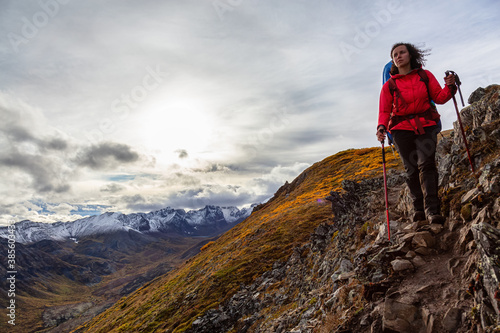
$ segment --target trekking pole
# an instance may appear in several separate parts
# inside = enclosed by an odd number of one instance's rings
[[[464,142],[465,147],[468,157],[472,171],[475,175],[475,170],[473,161],[471,156],[470,153],[467,141],[465,132],[463,126],[458,108],[457,102],[455,96],[453,96],[453,100],[456,111],[459,124]],[[452,73],[455,77],[455,82],[459,92],[463,108],[465,106],[464,103],[460,87],[461,83],[461,82],[458,76],[454,71],[449,70],[445,72],[446,77],[447,76]]]
[[[389,217],[388,198],[387,181],[386,168],[385,149],[384,144],[385,140],[381,142],[382,146],[382,152],[383,172],[384,184],[385,198],[386,214],[387,222],[388,238],[390,242],[390,222]]]

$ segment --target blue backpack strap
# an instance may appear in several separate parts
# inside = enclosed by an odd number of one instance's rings
[[[392,67],[392,61],[389,61],[385,66],[383,70],[383,80],[382,84],[386,84],[385,83],[390,77],[390,71]]]
[[[382,84],[384,84],[391,78],[390,71],[392,67],[392,60],[385,65],[383,71]],[[386,131],[386,132],[388,139],[388,144],[392,146],[393,140],[391,133],[388,131]],[[391,95],[392,93],[394,96],[394,91],[393,84],[390,84]]]
[[[388,144],[391,145],[392,145],[394,141],[393,140],[392,134],[388,131],[386,131],[386,132],[388,139]]]

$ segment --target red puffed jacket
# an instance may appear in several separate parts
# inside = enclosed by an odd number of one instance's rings
[[[398,111],[393,114],[401,116],[415,115],[429,110],[431,106],[429,99],[429,95],[436,104],[444,104],[452,98],[453,93],[447,85],[443,89],[430,71],[426,70],[429,81],[428,83],[429,89],[428,93],[426,85],[418,73],[419,69],[415,69],[405,75],[397,74],[391,76],[394,80],[400,92],[401,98],[396,98],[398,104],[396,108],[394,105],[395,99],[390,90],[388,81],[383,85],[380,97],[378,126],[383,125],[387,130],[393,109]],[[414,118],[412,119],[407,119],[396,124],[391,130],[409,130],[413,131],[417,128],[417,124]],[[422,127],[426,127],[436,125],[436,121],[425,118],[421,115],[419,118]]]

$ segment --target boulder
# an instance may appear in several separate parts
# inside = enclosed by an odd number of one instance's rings
[[[384,312],[383,313],[383,331],[408,332],[412,332],[412,325],[417,319],[419,315],[419,312],[417,307],[413,305],[403,303],[386,297]]]
[[[408,270],[413,270],[414,268],[413,264],[408,260],[402,259],[397,259],[393,261],[392,260],[391,265],[392,267],[395,272],[403,271]]]
[[[484,88],[480,87],[479,87],[469,96],[468,101],[469,104],[472,104],[479,101],[486,95],[486,91]]]
[[[471,229],[479,251],[482,270],[482,283],[484,290],[478,290],[478,294],[484,291],[484,295],[477,295],[482,302],[482,306],[486,308],[492,308],[494,311],[494,317],[489,319],[496,325],[500,324],[500,310],[498,302],[498,298],[500,282],[500,268],[497,261],[500,254],[500,230],[486,223],[473,224]]]
[[[412,245],[416,248],[421,247],[432,248],[434,247],[436,243],[435,239],[430,232],[426,231],[420,231],[422,232],[417,232],[414,236],[412,240]]]

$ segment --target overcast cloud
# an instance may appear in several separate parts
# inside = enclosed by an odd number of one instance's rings
[[[72,219],[105,211],[138,212],[170,207],[192,209],[209,204],[242,206],[267,200],[285,181],[291,181],[308,166],[344,149],[376,146],[375,133],[382,68],[389,59],[390,48],[395,42],[407,41],[432,49],[426,65],[442,83],[445,70],[451,69],[460,74],[465,99],[478,87],[500,82],[500,25],[500,6],[494,0],[422,1],[414,2],[394,0],[367,1],[325,0],[310,1],[218,0],[200,1],[62,0],[18,1],[10,0],[0,2],[0,117],[0,224],[26,219],[49,222]],[[445,128],[451,128],[456,116],[452,104],[439,107]]]

